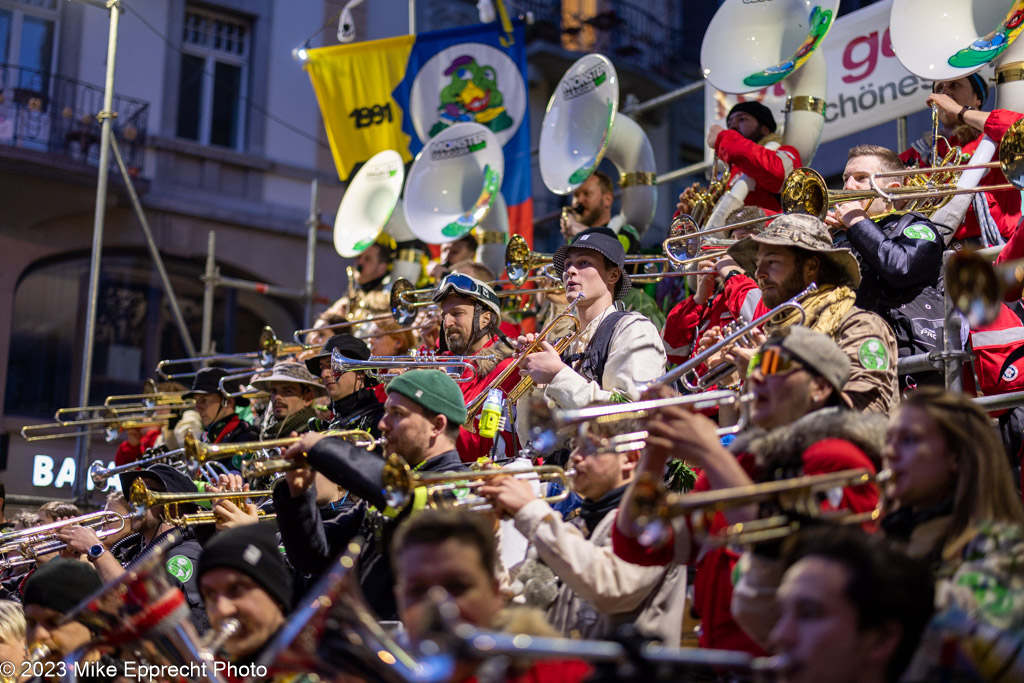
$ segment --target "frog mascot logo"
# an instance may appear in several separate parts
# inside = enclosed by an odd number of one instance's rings
[[[430,130],[431,137],[454,123],[472,121],[486,126],[496,133],[511,127],[514,123],[503,105],[504,100],[497,83],[495,69],[487,65],[481,65],[471,55],[461,55],[454,60],[443,74],[452,80],[440,92],[439,120]]]
[[[474,42],[464,42],[447,47],[431,57],[418,71],[413,78],[409,102],[409,114],[418,137],[424,143],[446,128],[460,122],[474,122],[485,126],[494,132],[503,146],[515,135],[524,119],[526,111],[526,89],[523,75],[508,54],[492,46]]]

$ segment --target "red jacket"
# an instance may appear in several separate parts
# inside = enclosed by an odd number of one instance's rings
[[[681,364],[694,355],[695,345],[702,334],[711,327],[728,325],[736,318],[727,306],[724,293],[717,292],[703,305],[697,304],[691,296],[676,304],[669,313],[663,332],[663,339],[670,363]]]
[[[517,674],[511,674],[504,679],[504,683],[578,683],[586,680],[591,671],[590,665],[583,661],[565,659],[567,660],[537,661],[527,671]],[[462,683],[479,683],[475,676],[463,681]]]
[[[162,430],[158,428],[151,429],[142,434],[139,445],[135,446],[131,445],[128,441],[122,441],[117,448],[115,455],[115,465],[120,466],[141,459],[144,451],[153,447],[156,441],[162,435]]]
[[[1015,189],[985,194],[989,211],[1002,236],[1010,241],[1021,218],[1021,193]],[[984,134],[999,144],[1010,125],[1024,116],[1019,113],[998,109],[991,112],[984,128]],[[964,220],[953,235],[955,240],[981,236],[981,232],[976,214],[972,205],[968,210]],[[1008,182],[999,167],[989,171],[980,182],[984,185],[1004,184]],[[917,162],[924,166],[923,159],[915,148],[911,147],[899,156],[906,163]],[[981,141],[981,137],[963,146],[963,151],[972,155]],[[940,139],[938,147],[938,154],[943,157],[948,151],[948,146]],[[1019,255],[1024,255],[1024,241],[1014,247]],[[1000,259],[1007,257],[1008,245]],[[993,160],[999,159],[997,154]]]
[[[472,462],[489,454],[494,440],[469,431],[462,427],[455,446],[463,462]],[[500,361],[484,378],[478,375],[467,381],[459,384],[466,404],[468,405],[487,388],[500,372],[515,360],[511,357]],[[511,430],[512,425],[507,424],[505,429],[499,435],[504,443],[499,446],[499,452],[511,457],[516,454],[516,442],[514,434]],[[518,383],[521,378],[517,372],[512,372],[500,387],[506,396]],[[486,350],[496,343],[496,338],[492,338],[483,348],[480,353],[486,353]],[[473,373],[467,369],[462,377],[470,377]],[[449,351],[439,356],[452,355]]]
[[[776,196],[781,190],[784,181],[792,170],[803,165],[799,153],[794,147],[785,145],[773,150],[745,138],[739,132],[732,130],[725,130],[716,138],[715,149],[720,159],[729,164],[733,180],[741,173],[746,174],[757,184],[754,190],[747,195],[745,205],[756,206],[780,212],[781,206]]]
[[[700,647],[743,651],[759,656],[766,654],[734,621],[731,614],[733,571],[739,556],[726,548],[709,548],[701,555],[701,548],[694,540],[687,555],[696,568],[693,609],[702,619]],[[866,454],[849,441],[834,438],[818,441],[803,453],[803,474],[810,475],[864,468],[874,472],[875,468]],[[662,547],[650,548],[641,545],[634,539],[624,536],[614,524],[612,536],[614,554],[630,562],[646,566],[666,564],[687,553],[677,553],[674,547],[674,535]],[[878,501],[877,489],[871,484],[854,488],[845,488],[839,509],[847,509],[857,512],[867,512],[874,509]],[[727,524],[722,513],[716,513],[709,527],[710,534],[718,533]],[[754,458],[748,454],[740,454],[737,459],[750,474],[754,469]],[[700,473],[694,491],[705,491],[710,489],[705,473]],[[692,530],[690,519],[686,518],[686,524]],[[826,502],[822,509],[829,509]]]

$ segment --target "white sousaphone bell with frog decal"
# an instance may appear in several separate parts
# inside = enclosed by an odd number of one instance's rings
[[[539,165],[542,178],[547,188],[555,194],[569,195],[595,172],[605,156],[613,162],[620,174],[622,220],[642,233],[652,222],[657,204],[656,171],[653,149],[641,127],[631,119],[618,112],[619,98],[619,83],[613,63],[602,54],[589,54],[579,59],[566,71],[549,100],[541,128],[539,144]]]
[[[827,69],[820,46],[835,21],[840,0],[776,0],[752,4],[741,0],[725,0],[714,16],[705,34],[701,51],[701,63],[704,76],[713,87],[725,93],[742,94],[773,86],[784,80],[788,98],[782,144],[796,148],[805,166],[810,165],[819,144],[824,123],[824,111],[827,86]],[[724,225],[729,214],[743,205],[747,195],[754,187],[754,181],[742,173],[718,203],[703,227],[708,228]],[[781,145],[777,142],[769,142],[765,146],[775,150]]]
[[[400,207],[403,184],[406,178],[404,163],[400,154],[394,150],[383,150],[367,160],[349,183],[336,214],[334,229],[334,243],[337,253],[344,258],[354,258],[363,252],[375,242],[382,231],[388,234],[399,244],[416,239],[405,224],[403,212]],[[404,259],[401,252],[393,263],[391,272],[392,280],[404,278],[414,282],[419,279],[422,268],[417,252]]]

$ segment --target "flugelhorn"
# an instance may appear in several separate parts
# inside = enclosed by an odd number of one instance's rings
[[[571,489],[570,477],[563,468],[553,465],[546,465],[525,469],[488,469],[463,472],[450,472],[425,474],[413,472],[407,462],[400,455],[390,454],[387,459],[383,473],[384,492],[389,508],[403,509],[413,502],[416,488],[425,487],[426,499],[429,506],[434,508],[461,507],[474,511],[489,511],[494,507],[485,497],[470,494],[486,484],[488,479],[501,476],[538,481],[542,483],[559,482],[562,490],[557,494],[542,499],[552,504],[565,499]]]
[[[631,514],[641,534],[642,543],[652,544],[662,537],[670,519],[690,514],[694,533],[701,541],[719,545],[735,544],[747,545],[785,538],[800,528],[799,517],[835,523],[858,524],[877,521],[884,513],[886,497],[880,496],[878,507],[869,512],[857,513],[847,510],[822,510],[819,496],[836,489],[886,483],[891,479],[891,470],[877,473],[863,468],[800,477],[711,491],[683,494],[667,494],[659,481],[639,479],[633,495]],[[711,536],[706,521],[716,512],[762,503],[775,503],[782,511],[772,516],[729,526],[719,535]]]
[[[118,533],[125,528],[125,517],[113,511],[101,511],[42,525],[0,534],[0,568],[6,569],[33,564],[37,557],[60,551],[66,548],[68,544],[56,539],[57,532],[69,526],[82,526],[94,529],[98,538],[105,538]],[[118,525],[115,529],[110,525]]]
[[[240,469],[241,476],[245,479],[251,479],[307,467],[307,463],[303,459],[272,458],[268,459],[252,459],[243,462]],[[375,439],[367,430],[330,430],[322,433],[328,436],[346,439],[353,443],[356,447],[369,449],[383,445],[387,440],[383,437]]]
[[[699,367],[716,354],[753,330],[768,322],[777,315],[788,310],[796,310],[801,319],[796,323],[801,325],[806,318],[806,312],[800,303],[801,299],[817,290],[817,283],[811,283],[807,288],[789,300],[785,301],[749,323],[741,327],[717,343],[709,347],[660,377],[645,384],[641,390],[653,387],[671,384],[691,371]]]
[[[546,341],[552,330],[563,320],[569,320],[574,328],[573,332],[562,337],[553,344],[556,352],[561,353],[578,336],[582,329],[581,325],[575,314],[575,309],[585,296],[581,291],[560,315],[551,321],[536,337],[532,343],[517,353],[513,362],[509,364],[493,378],[491,382],[467,405],[467,418],[463,426],[469,431],[476,433],[476,418],[483,406],[491,389],[499,388],[513,373],[518,371],[524,359],[530,354],[540,349],[542,341]],[[509,394],[508,401],[515,402],[532,386],[532,379],[524,377]]]
[[[273,492],[269,490],[190,493],[168,493],[151,491],[140,477],[133,481],[127,497],[134,517],[142,517],[153,507],[164,507],[164,521],[175,526],[185,526],[196,523],[188,516],[194,513],[182,513],[177,506],[184,505],[197,505],[202,502],[223,499],[234,501],[270,496]]]
[[[495,360],[494,355],[468,356],[453,356],[449,357],[432,355],[422,356],[372,356],[365,360],[350,358],[341,354],[338,349],[333,349],[331,356],[332,370],[337,373],[356,371],[397,370],[412,369],[440,369],[458,383],[475,380],[477,371],[474,361]]]

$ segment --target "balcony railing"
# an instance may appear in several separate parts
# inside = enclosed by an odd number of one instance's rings
[[[562,0],[517,0],[516,7],[522,12],[532,12],[534,19],[533,31],[535,38],[556,44],[573,51],[589,52],[596,51],[607,55],[617,64],[627,64],[635,69],[648,71],[669,82],[680,82],[686,79],[680,68],[683,61],[684,45],[684,34],[672,17],[657,17],[641,6],[625,0],[613,0],[604,5],[608,8],[594,15],[564,14]],[[681,20],[682,10],[677,8],[677,19]]]
[[[58,155],[95,167],[99,157],[100,124],[95,117],[103,106],[103,91],[100,87],[58,75],[8,64],[0,64],[0,146],[11,146]],[[149,103],[138,99],[115,95],[113,106],[118,115],[113,121],[112,130],[120,145],[126,164],[131,172],[136,173],[143,167]]]

